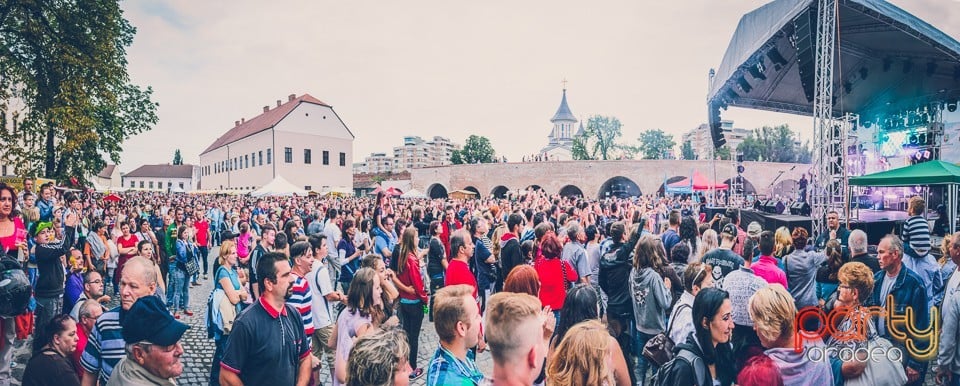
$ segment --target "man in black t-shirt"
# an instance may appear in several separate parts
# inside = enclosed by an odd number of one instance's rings
[[[267,253],[261,257],[258,263],[259,284],[264,290],[257,302],[239,315],[224,349],[219,380],[221,384],[269,385],[295,385],[310,378],[311,363],[308,337],[305,334],[302,320],[296,309],[285,305],[285,299],[290,296],[293,280],[290,265],[284,255],[279,253]]]
[[[702,261],[714,268],[712,274],[716,286],[722,287],[722,280],[731,272],[740,268],[743,264],[743,258],[732,250],[737,243],[737,237],[738,231],[736,226],[732,223],[728,223],[721,229],[721,243],[720,247],[705,254]]]

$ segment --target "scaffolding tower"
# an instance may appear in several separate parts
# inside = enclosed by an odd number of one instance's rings
[[[845,203],[847,194],[846,174],[844,161],[846,150],[845,143],[846,131],[846,119],[840,120],[834,119],[833,110],[833,89],[834,78],[833,74],[836,42],[836,19],[837,5],[836,0],[818,0],[818,11],[816,39],[814,106],[813,112],[814,120],[814,163],[817,170],[811,181],[810,203],[813,217],[813,232],[816,238],[826,230],[826,213],[832,209],[836,210],[839,203]],[[849,205],[841,205],[838,211],[846,217]]]

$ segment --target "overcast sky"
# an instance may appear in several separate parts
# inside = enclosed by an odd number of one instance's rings
[[[767,2],[762,0],[604,1],[494,1],[475,2],[428,0],[409,2],[353,1],[251,1],[129,0],[122,3],[127,18],[138,29],[133,45],[127,51],[132,82],[153,87],[160,120],[153,130],[130,139],[124,146],[121,168],[125,173],[144,163],[170,163],[175,148],[180,148],[187,163],[199,162],[199,153],[242,118],[250,119],[289,94],[309,94],[331,105],[355,135],[354,162],[373,152],[390,151],[406,135],[445,136],[462,143],[470,133],[489,137],[497,153],[515,161],[544,147],[561,96],[562,80],[566,78],[570,109],[581,119],[597,114],[616,116],[623,124],[624,140],[634,142],[645,129],[663,129],[679,140],[680,135],[706,120],[705,100],[708,70],[718,65],[741,16]],[[960,0],[899,0],[894,3],[956,38],[960,37]],[[744,129],[787,122],[809,139],[812,118],[730,108],[723,116]]]

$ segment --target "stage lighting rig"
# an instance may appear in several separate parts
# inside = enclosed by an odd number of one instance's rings
[[[749,67],[748,70],[754,79],[765,80],[768,78],[763,74],[764,68],[762,60],[756,64]]]
[[[929,77],[933,76],[936,71],[937,67],[937,63],[935,61],[931,61],[927,63],[926,71],[926,75]]]
[[[752,89],[752,87],[743,76],[740,76],[737,80],[738,85],[739,85],[741,90],[746,94],[749,94]]]
[[[955,112],[957,109],[958,103],[956,102],[949,102],[951,103],[947,103],[946,107],[949,112]]]
[[[883,71],[886,72],[890,70],[892,66],[893,62],[893,59],[889,57],[888,57],[883,60]]]

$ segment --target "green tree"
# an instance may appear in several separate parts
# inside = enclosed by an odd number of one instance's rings
[[[460,150],[454,150],[451,154],[451,163],[454,164],[463,164],[464,162],[463,157]]]
[[[696,156],[693,150],[691,141],[684,141],[681,147],[681,155],[682,159],[687,160],[695,160]]]
[[[459,152],[462,163],[468,164],[481,163],[490,163],[494,162],[496,155],[491,143],[489,139],[482,136],[470,135],[467,139],[463,147]]]
[[[97,174],[106,165],[105,156],[119,163],[123,140],[148,130],[157,122],[156,110],[157,104],[151,101],[152,88],[144,89],[131,83],[127,71],[126,47],[131,45],[136,30],[123,16],[118,1],[89,0],[46,2],[27,0],[8,0],[0,3],[0,75],[0,111],[17,129],[15,133],[0,136],[0,145],[5,148],[7,157],[22,174],[35,174],[60,180],[74,177],[85,183],[86,176]]]
[[[588,144],[591,138],[585,134],[576,135],[573,139],[571,151],[571,155],[574,160],[596,160],[595,152],[588,148]]]
[[[731,150],[729,146],[725,145],[718,149],[715,149],[714,156],[717,157],[722,160],[731,160]]]
[[[784,162],[791,163],[795,162],[806,163],[811,162],[812,156],[810,149],[809,141],[800,146],[796,135],[786,124],[773,127],[766,126],[754,129],[736,149],[744,154],[744,160],[751,161]]]
[[[657,129],[653,130],[647,130],[642,133],[639,139],[640,145],[640,153],[642,153],[644,159],[663,159],[667,158],[669,151],[673,149],[676,144],[672,135],[667,134],[662,130]]]
[[[596,115],[588,118],[586,127],[584,130],[584,145],[588,154],[590,154],[590,159],[599,159],[606,160],[613,159],[614,154],[611,154],[618,149],[617,141],[622,135],[622,125],[618,118]]]
[[[173,165],[182,165],[183,163],[182,157],[181,154],[180,149],[176,149],[174,154],[173,161]]]

